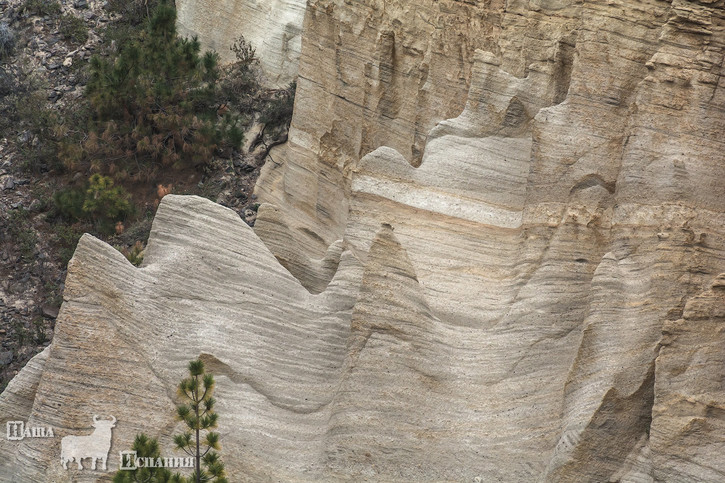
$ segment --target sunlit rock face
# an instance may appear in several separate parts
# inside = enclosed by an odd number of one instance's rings
[[[446,384],[426,386],[424,402],[440,389],[447,403],[425,408],[429,440],[416,440],[419,453],[441,455],[420,463],[440,479],[460,474],[444,463],[468,454],[466,475],[496,481],[670,481],[718,481],[724,468],[717,462],[713,470],[703,459],[717,460],[716,423],[705,423],[724,402],[719,393],[687,410],[668,401],[693,399],[685,389],[660,404],[656,388],[672,374],[657,370],[664,328],[682,318],[687,299],[705,290],[725,267],[723,253],[725,170],[721,133],[725,132],[723,69],[725,10],[723,2],[455,2],[316,2],[308,4],[295,117],[288,145],[273,152],[256,189],[260,199],[275,206],[261,212],[256,230],[282,263],[313,291],[321,290],[320,269],[336,239],[365,262],[380,226],[390,226],[404,251],[432,324],[421,322],[442,346],[427,345],[424,359],[447,371]],[[387,318],[399,317],[406,303],[377,296],[391,307]],[[352,447],[338,458],[371,469]],[[690,346],[714,368],[722,355]],[[431,429],[453,427],[465,420],[465,437]],[[677,431],[688,431],[691,448],[673,443]],[[668,439],[649,439],[658,424],[665,426]],[[399,454],[387,447],[388,463],[400,469]],[[657,421],[658,412],[683,411],[683,415]],[[391,363],[381,365],[376,377],[384,381]],[[380,417],[379,433],[391,427]],[[435,328],[452,331],[440,337]]]
[[[237,60],[234,53],[230,48],[241,35],[255,47],[264,76],[264,84],[273,87],[285,87],[296,78],[301,45],[301,36],[306,0],[176,0],[178,32],[187,37],[197,36],[201,42],[203,49],[211,49],[218,52],[223,62],[233,62]]]
[[[236,213],[202,198],[167,195],[158,209],[142,268],[133,267],[117,250],[86,234],[81,240],[69,267],[64,300],[51,347],[34,358],[0,397],[0,418],[27,421],[32,425],[55,428],[56,438],[0,442],[0,481],[96,481],[100,474],[89,470],[63,469],[60,463],[60,438],[69,434],[88,434],[93,414],[117,418],[108,465],[110,472],[119,469],[119,451],[128,450],[139,431],[159,438],[165,455],[179,457],[170,438],[184,429],[175,419],[176,385],[185,376],[187,361],[200,355],[217,380],[216,394],[225,463],[232,481],[258,481],[275,476],[287,480],[299,477],[304,466],[321,458],[333,400],[346,359],[352,309],[362,273],[359,263],[347,253],[341,257],[336,275],[323,295],[312,295],[276,261],[272,254]],[[323,473],[315,471],[312,480]]]
[[[725,195],[725,82],[725,1],[566,2],[351,1],[311,0],[306,9],[295,114],[289,142],[271,153],[256,191],[262,204],[253,232],[233,212],[196,197],[166,196],[158,210],[143,267],[134,268],[110,246],[84,236],[70,265],[65,296],[52,346],[33,360],[0,397],[0,416],[57,428],[58,435],[82,433],[95,413],[118,417],[111,451],[127,450],[136,432],[147,431],[171,449],[175,387],[189,359],[201,355],[216,376],[224,460],[234,481],[294,481],[719,482],[725,478],[722,413],[725,406]],[[20,442],[0,441],[0,479],[66,481],[92,474],[60,470],[58,440],[27,439]]]

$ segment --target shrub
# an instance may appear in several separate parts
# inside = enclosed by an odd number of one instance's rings
[[[143,261],[145,247],[142,241],[137,241],[131,248],[123,248],[119,246],[114,247],[123,254],[127,258],[129,262],[136,266],[140,266]]]
[[[292,82],[286,89],[275,91],[270,99],[265,104],[261,112],[259,121],[265,124],[266,128],[272,129],[279,128],[288,128],[292,118],[296,88],[296,82]]]
[[[55,203],[56,212],[68,221],[80,221],[85,220],[94,222],[98,230],[106,234],[112,233],[116,222],[126,218],[133,213],[133,209],[129,194],[120,186],[115,186],[113,181],[110,177],[94,174],[89,179],[87,185],[83,188],[69,188],[55,193],[53,199]]]
[[[41,345],[48,341],[47,335],[43,318],[38,316],[33,319],[32,323],[34,330],[34,341],[37,345]]]
[[[65,219],[69,221],[76,221],[86,219],[86,214],[83,209],[83,207],[85,200],[85,190],[72,187],[56,192],[53,196],[56,212]]]
[[[144,166],[156,168],[163,166],[179,168],[202,165],[210,160],[216,148],[225,143],[238,143],[238,138],[233,131],[223,128],[217,117],[215,102],[215,89],[218,76],[218,55],[211,53],[200,56],[200,45],[198,40],[177,39],[175,26],[176,12],[173,6],[163,1],[158,6],[149,20],[147,28],[138,38],[110,58],[93,57],[91,61],[87,93],[91,103],[94,125],[82,147],[85,157],[93,167],[109,173],[119,170],[141,173]]]
[[[139,34],[144,30],[140,27],[143,21],[147,21],[151,11],[155,11],[156,7],[159,2],[156,0],[108,0],[106,7],[108,12],[118,14],[121,18],[107,24],[102,33],[104,44],[108,45],[115,44],[117,48],[123,48],[127,45],[138,40]]]
[[[253,66],[258,65],[259,61],[256,55],[256,50],[249,41],[248,43],[242,34],[233,43],[230,48],[235,54],[239,67],[243,69],[251,69]]]
[[[59,2],[55,0],[25,0],[24,9],[29,13],[42,16],[50,15],[50,16],[59,14],[61,10],[61,6]]]
[[[60,307],[63,301],[62,294],[62,290],[59,282],[53,281],[45,281],[43,289],[44,295],[43,297],[44,303],[56,307]]]
[[[237,62],[224,67],[224,77],[221,83],[221,91],[228,101],[242,112],[250,113],[256,109],[256,99],[261,88],[259,80],[258,63],[255,50],[250,43],[246,41],[244,37],[240,35],[229,49],[235,52]]]
[[[218,128],[219,131],[223,140],[222,144],[231,148],[234,148],[240,146],[244,139],[244,134],[241,121],[237,116],[227,113],[223,118]]]
[[[14,92],[17,88],[14,76],[6,71],[1,65],[0,68],[0,99]],[[3,129],[8,120],[6,118],[4,122],[0,123],[0,129]]]
[[[30,341],[30,335],[24,324],[19,320],[13,318],[11,327],[17,341],[18,349],[25,345],[26,341]],[[17,356],[17,351],[15,355]]]
[[[59,25],[59,31],[63,37],[79,44],[83,44],[89,39],[88,28],[82,19],[70,14],[65,14],[60,18]]]
[[[0,23],[0,61],[11,55],[15,45],[15,36],[10,28],[7,23]]]
[[[120,220],[128,216],[132,211],[132,207],[128,193],[121,186],[114,186],[114,181],[109,177],[98,174],[93,174],[89,180],[89,186],[86,192],[85,198],[82,209],[90,218],[97,222],[114,225],[116,221]],[[107,227],[104,231],[109,231]]]

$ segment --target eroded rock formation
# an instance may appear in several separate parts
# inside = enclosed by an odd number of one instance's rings
[[[65,297],[52,346],[24,370],[0,398],[0,413],[73,432],[88,426],[87,415],[112,412],[118,419],[113,451],[127,448],[137,430],[151,432],[170,448],[174,389],[188,359],[201,354],[217,377],[225,462],[238,481],[336,481],[721,481],[725,476],[723,449],[725,288],[725,158],[722,135],[725,130],[725,3],[721,1],[578,2],[562,0],[528,2],[382,1],[310,0],[306,14],[295,115],[288,144],[273,151],[257,188],[262,204],[253,233],[232,212],[197,198],[165,196],[157,215],[143,268],[137,270],[112,248],[85,236],[70,266]],[[64,482],[52,440],[0,441],[0,474],[31,479],[45,471]]]
[[[688,478],[718,480],[702,461],[677,476],[663,469],[648,439],[655,397],[655,360],[661,348],[662,328],[682,315],[686,298],[704,288],[722,271],[725,171],[721,140],[725,127],[725,91],[722,86],[725,25],[724,2],[512,2],[500,3],[420,2],[407,9],[402,2],[340,4],[311,1],[300,70],[298,109],[288,145],[274,153],[257,187],[260,197],[279,207],[274,218],[277,234],[287,219],[286,248],[319,259],[330,242],[341,237],[363,261],[379,224],[390,223],[409,257],[429,308],[446,325],[477,329],[473,347],[481,373],[470,367],[463,372],[497,395],[479,402],[487,408],[489,438],[475,446],[502,466],[484,470],[484,479],[574,481]],[[319,273],[297,259],[281,256],[279,260],[309,286]],[[513,434],[526,427],[515,448],[497,447],[490,434]],[[513,401],[520,419],[503,417],[510,406],[497,410],[494,402]],[[270,240],[263,213],[256,233]]]
[[[204,49],[211,49],[218,52],[223,62],[233,62],[237,60],[234,52],[229,49],[241,35],[255,47],[264,76],[263,82],[268,86],[286,87],[297,75],[301,43],[301,36],[306,0],[176,0],[179,33],[186,36],[197,36],[201,42]]]

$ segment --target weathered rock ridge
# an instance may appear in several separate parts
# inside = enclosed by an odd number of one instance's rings
[[[52,346],[32,361],[0,397],[0,415],[76,434],[88,427],[92,413],[117,416],[112,452],[128,448],[136,431],[147,431],[171,448],[174,388],[190,358],[200,354],[217,377],[223,454],[233,481],[383,481],[718,482],[724,480],[725,334],[725,1],[576,2],[567,0],[490,2],[309,0],[305,18],[295,114],[288,143],[271,154],[257,188],[262,204],[253,233],[233,212],[196,197],[166,196],[158,210],[143,267],[137,270],[112,248],[84,236],[70,265],[65,296]],[[100,474],[59,469],[57,440],[0,441],[0,480],[94,481]]]
[[[691,436],[692,447],[652,436],[659,415],[680,412],[680,406],[658,409],[656,357],[661,353],[663,328],[683,316],[686,299],[704,289],[725,267],[723,252],[725,174],[722,135],[725,130],[725,2],[566,2],[343,2],[309,1],[304,33],[296,111],[288,144],[274,153],[256,188],[261,199],[276,206],[260,213],[256,230],[281,262],[313,291],[322,290],[321,271],[312,265],[339,238],[363,261],[380,223],[391,224],[410,261],[427,307],[443,325],[462,332],[446,339],[462,351],[440,364],[464,379],[467,390],[485,392],[483,417],[451,409],[470,429],[460,447],[449,443],[435,452],[450,462],[474,448],[492,465],[480,469],[483,480],[518,481],[716,481],[724,476],[718,443]],[[718,423],[705,423],[724,403],[720,394],[681,418],[670,416],[686,432],[696,418],[710,435]],[[448,405],[473,396],[448,387]],[[452,468],[426,473],[435,479],[457,474]],[[477,441],[475,428],[485,428],[486,436]],[[719,355],[713,354],[705,363],[717,365]],[[462,365],[469,350],[475,363]]]

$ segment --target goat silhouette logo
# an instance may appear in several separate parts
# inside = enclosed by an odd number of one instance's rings
[[[63,437],[61,441],[61,462],[64,469],[68,469],[67,464],[75,460],[79,470],[83,469],[81,462],[82,459],[91,458],[91,469],[95,471],[97,460],[101,460],[102,470],[107,471],[107,459],[111,444],[112,432],[112,428],[115,427],[116,418],[111,415],[111,420],[100,419],[95,414],[93,417],[93,426],[95,429],[92,434],[83,436],[71,435]]]

